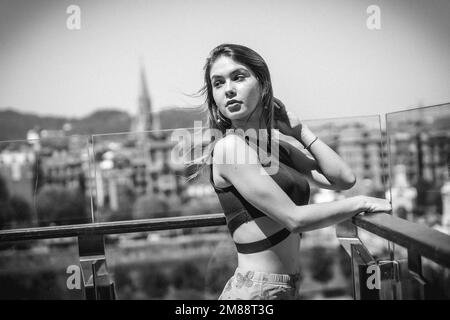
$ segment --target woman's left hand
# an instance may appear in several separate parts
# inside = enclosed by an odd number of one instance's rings
[[[279,130],[282,134],[290,136],[299,139],[301,135],[302,125],[299,119],[296,115],[291,112],[287,111],[283,103],[278,99],[274,97],[273,99],[274,103],[274,128]]]

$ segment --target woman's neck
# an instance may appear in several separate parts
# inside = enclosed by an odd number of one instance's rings
[[[261,140],[266,140],[262,133],[266,133],[267,126],[265,120],[262,115],[262,107],[257,107],[255,111],[248,118],[238,119],[233,119],[231,128],[238,131],[242,130],[244,134],[248,137],[248,139],[256,145],[258,140],[263,141]]]

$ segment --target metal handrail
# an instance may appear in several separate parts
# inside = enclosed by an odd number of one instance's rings
[[[146,219],[126,221],[104,222],[73,225],[53,226],[6,230],[0,230],[0,241],[14,241],[43,239],[73,237],[85,235],[102,234],[102,235],[153,231],[158,231],[174,229],[191,228],[217,226],[225,225],[226,221],[223,213],[217,213],[219,214],[200,215],[160,218]]]
[[[374,214],[366,214],[352,218],[352,222],[358,227],[370,232],[387,240],[395,243],[405,248],[409,251],[413,251],[418,254],[450,269],[450,236],[426,226],[399,218],[386,213],[376,213]]]
[[[127,221],[107,222],[34,228],[7,230],[0,230],[0,241],[14,241],[55,238],[72,237],[83,235],[132,233],[136,232],[157,231],[175,229],[219,226],[227,224],[223,213],[188,216]],[[399,218],[386,213],[376,213],[355,216],[352,221],[355,225],[387,240],[395,243],[409,250],[413,250],[418,254],[450,269],[450,236],[428,227]]]

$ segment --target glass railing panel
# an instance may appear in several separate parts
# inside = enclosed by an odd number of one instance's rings
[[[225,225],[216,227],[207,227],[124,234],[120,235],[111,235],[106,238],[106,253],[108,264],[108,269],[115,283],[117,298],[121,300],[154,299],[166,299],[209,300],[218,298],[229,277],[231,277],[237,265],[237,257],[233,243]]]
[[[346,163],[352,168],[357,179],[356,183],[351,189],[338,192],[329,192],[325,190],[321,190],[313,189],[314,192],[322,192],[324,199],[329,198],[333,199],[340,195],[344,196],[363,195],[375,196],[384,198],[387,190],[387,184],[388,174],[386,166],[387,162],[386,152],[383,142],[383,133],[381,129],[380,116],[368,116],[364,117],[355,117],[303,121],[316,135],[341,156]],[[317,196],[313,193],[312,200]],[[319,194],[319,199],[323,197]]]
[[[358,236],[361,241],[368,250],[372,256],[376,260],[389,260],[391,257],[392,249],[389,245],[389,242],[385,239],[379,236],[364,229],[358,227]]]
[[[192,128],[183,129],[96,135],[93,136],[93,151],[94,155],[92,165],[95,169],[95,192],[94,201],[95,221],[120,221],[202,214],[223,212],[209,180],[207,172],[209,168],[206,165],[196,178],[188,179],[190,175],[197,172],[194,167],[190,166],[188,161],[192,160],[190,147],[194,147],[194,139],[199,139],[200,156],[202,141],[208,141],[209,137],[201,127],[196,129]]]
[[[384,134],[382,130],[379,116],[343,118],[303,121],[316,135],[341,156],[352,169],[357,179],[356,183],[350,190],[334,191],[311,186],[311,196],[310,203],[318,203],[332,201],[358,195],[364,195],[385,198],[388,190],[388,181],[387,160],[385,146],[383,142]],[[334,226],[305,233],[302,242],[302,249],[306,256],[311,252],[313,253],[311,261],[316,265],[312,270],[313,274],[327,268],[334,271],[323,271],[323,279],[327,278],[327,274],[334,274],[329,281],[312,281],[311,288],[306,289],[310,282],[305,281],[302,289],[304,298],[328,298],[334,295],[335,298],[352,298],[352,281],[350,256],[340,245],[336,235],[336,228]],[[391,250],[392,244],[385,240],[358,228],[358,233],[363,243],[376,259],[387,260],[391,259]],[[323,261],[317,262],[315,256],[324,256]],[[321,279],[320,275],[315,277]]]
[[[78,247],[76,238],[62,238],[58,239],[53,239],[11,242],[0,242],[0,300],[18,299],[22,300],[61,299],[79,300],[84,298],[82,287],[81,271],[79,265]]]
[[[435,106],[414,109],[386,114],[386,121],[387,133],[389,144],[389,157],[392,186],[390,193],[392,198],[393,210],[396,216],[433,227],[438,227],[447,234],[450,230],[450,136],[450,104],[444,104]]]
[[[427,283],[425,293],[425,298],[433,300],[450,300],[450,268],[446,268],[434,262],[429,259],[422,257],[422,273],[424,278]]]
[[[60,132],[55,133],[43,131],[39,139],[0,142],[0,229],[10,229],[86,223],[92,222],[91,213],[91,182],[89,141],[87,136],[67,136]]]
[[[450,269],[438,264],[435,262],[423,256],[421,259],[422,270],[421,275],[425,283],[424,298],[428,300],[450,300]],[[395,254],[395,259],[400,262],[401,267],[400,271],[402,272],[401,277],[402,283],[400,284],[403,291],[403,299],[419,298],[417,292],[419,287],[417,283],[411,279],[408,269],[408,252],[403,246],[396,245],[394,250]]]
[[[112,235],[106,236],[106,255],[108,263],[108,270],[114,281],[117,298],[123,300],[148,299],[187,299],[214,300],[218,298],[237,266],[237,252],[226,226],[207,227]],[[318,245],[318,239],[310,237],[302,243],[302,248],[298,253],[300,257],[300,279],[299,295],[300,299],[352,299],[352,283],[350,258],[341,248],[335,238]],[[325,241],[323,237],[319,241]]]
[[[352,281],[350,257],[340,245],[336,237],[334,227],[330,227],[308,232],[303,234],[299,253],[300,257],[300,269],[301,279],[299,291],[299,298],[309,300],[339,299],[344,300],[352,299]]]
[[[353,299],[351,255],[340,245],[336,235],[334,226],[304,233],[300,253],[302,264],[302,281],[300,289],[300,297],[304,299]],[[391,247],[388,241],[361,228],[357,228],[358,237],[366,249],[371,258],[371,263],[391,260]]]

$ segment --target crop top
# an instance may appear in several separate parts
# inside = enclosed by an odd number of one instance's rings
[[[213,180],[213,165],[211,161],[210,168],[210,182],[216,192],[225,215],[228,228],[232,236],[237,228],[243,224],[259,217],[267,216],[266,214],[256,208],[245,199],[237,190],[233,185],[223,188],[216,187]],[[279,167],[278,172],[270,176],[282,189],[296,205],[305,205],[309,203],[310,188],[306,179],[297,171],[293,167],[292,161],[287,150],[281,145],[279,145]],[[285,228],[283,228],[265,239],[248,243],[235,243],[238,252],[247,254],[266,250],[274,246],[282,241],[290,235],[290,231]],[[258,152],[259,150],[259,140],[258,142]]]

